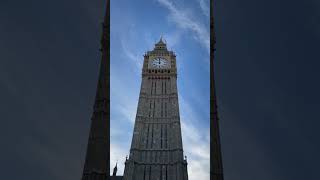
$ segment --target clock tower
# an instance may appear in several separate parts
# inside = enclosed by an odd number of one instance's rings
[[[144,59],[142,71],[142,81],[132,140],[130,154],[125,163],[124,180],[188,180],[187,167],[187,161],[183,156],[183,151],[179,110],[177,84],[177,75],[176,56],[173,51],[168,51],[165,43],[161,37],[159,42],[155,44],[154,50],[148,52],[144,55]]]

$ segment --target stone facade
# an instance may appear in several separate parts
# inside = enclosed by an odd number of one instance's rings
[[[148,51],[144,56],[144,60],[142,72],[142,82],[134,128],[132,141],[129,158],[125,162],[124,180],[188,180],[187,167],[187,162],[183,157],[183,151],[179,110],[177,86],[177,77],[176,56],[173,51],[168,51],[166,45],[161,38],[159,42],[155,46],[154,51]],[[152,61],[160,57],[165,58],[166,67],[157,68],[152,66]]]

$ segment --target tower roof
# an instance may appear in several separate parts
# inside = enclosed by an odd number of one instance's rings
[[[155,48],[153,49],[162,50],[167,50],[166,44],[164,38],[163,40],[163,36],[161,34],[160,39],[155,45]]]
[[[161,34],[159,42],[156,44],[166,44],[163,42],[163,38]]]

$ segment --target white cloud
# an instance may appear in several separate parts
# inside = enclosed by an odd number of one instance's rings
[[[188,159],[188,171],[189,179],[192,180],[200,179],[203,180],[209,180],[210,174],[210,141],[206,138],[204,136],[201,131],[197,129],[191,124],[187,124],[182,122],[182,131],[184,147],[185,155],[187,155]]]
[[[209,17],[210,9],[210,4],[209,0],[197,0],[199,3],[201,9],[203,13],[206,17]]]
[[[207,51],[209,55],[210,49],[210,40],[209,27],[207,27],[203,24],[196,18],[185,9],[179,8],[176,6],[174,4],[171,0],[157,0],[160,4],[167,8],[170,12],[169,20],[173,21],[179,28],[186,30],[190,30],[193,34],[195,39],[207,50]],[[202,3],[202,7],[205,9],[204,3]]]
[[[200,119],[197,113],[193,111],[192,106],[184,99],[182,95],[179,96],[179,101],[181,112],[181,123],[183,143],[185,154],[188,158],[188,169],[189,179],[192,180],[200,179],[203,180],[209,179],[210,175],[210,147],[209,128],[201,129],[195,125],[200,123],[199,122]],[[208,119],[208,125],[209,123],[209,117]]]

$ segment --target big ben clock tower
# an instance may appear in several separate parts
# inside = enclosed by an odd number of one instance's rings
[[[132,140],[129,158],[125,161],[124,180],[188,180],[187,167],[187,161],[183,157],[183,151],[180,120],[178,100],[177,81],[177,75],[176,56],[173,51],[168,51],[165,43],[161,37],[159,41],[152,51],[148,51],[144,56],[144,61],[142,71],[142,80],[140,93]]]

